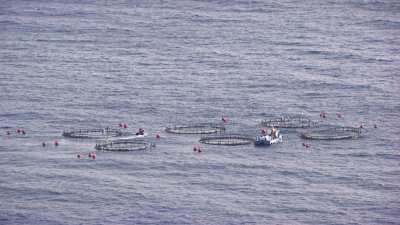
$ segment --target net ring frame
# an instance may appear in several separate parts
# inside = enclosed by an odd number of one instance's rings
[[[223,124],[217,123],[197,123],[199,124],[180,125],[176,125],[169,127],[165,128],[166,133],[179,134],[202,134],[200,135],[206,134],[221,133],[225,131],[225,127]]]
[[[249,145],[254,143],[255,139],[252,137],[247,136],[238,134],[215,134],[217,135],[212,135],[204,136],[200,138],[199,142],[203,144],[216,145],[234,146],[243,145]]]
[[[308,130],[304,132],[301,132],[300,135],[303,139],[320,140],[333,140],[354,139],[361,137],[362,129],[363,128],[344,126],[346,127],[330,127],[315,129]]]
[[[119,139],[115,140],[109,141],[108,140],[100,142],[95,145],[95,149],[99,151],[116,151],[120,152],[137,151],[142,151],[155,147],[155,144],[153,143],[148,142],[142,139]]]
[[[121,130],[112,128],[108,128],[100,129],[102,128],[98,128],[96,129],[72,129],[67,131],[63,131],[62,136],[70,138],[89,139],[94,139],[110,137],[118,137],[123,136],[124,133]]]
[[[263,119],[259,125],[262,127],[267,127],[286,128],[291,128],[300,129],[317,127],[319,126],[319,122],[318,121],[314,121],[304,116],[283,116],[279,118],[269,119]]]

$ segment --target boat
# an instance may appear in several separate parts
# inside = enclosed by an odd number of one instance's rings
[[[273,144],[277,144],[282,142],[283,141],[282,136],[283,135],[279,134],[279,130],[274,131],[276,132],[275,138],[273,138],[271,134],[263,133],[263,134],[256,137],[255,142],[254,141],[255,146],[269,146]]]

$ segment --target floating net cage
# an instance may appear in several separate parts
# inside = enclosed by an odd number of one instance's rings
[[[311,130],[301,133],[301,137],[306,139],[323,140],[334,140],[351,139],[355,139],[360,137],[361,135],[361,128],[349,127],[331,127],[327,128],[323,128]]]
[[[166,132],[176,134],[211,134],[215,133],[222,132],[226,129],[225,128],[223,124],[211,123],[200,123],[198,124],[193,124],[182,126],[177,126],[167,127],[165,130]]]
[[[119,139],[121,140],[107,141],[106,141],[96,144],[95,148],[96,150],[109,151],[141,151],[149,149],[156,146],[152,143],[146,142],[145,140],[135,139]]]
[[[109,137],[119,137],[124,135],[124,133],[120,130],[118,129],[106,128],[104,129],[75,129],[67,131],[64,131],[62,135],[65,137],[73,138],[92,139],[99,139]]]
[[[235,134],[221,134],[217,135],[213,135],[202,137],[199,141],[200,143],[214,145],[224,145],[231,146],[244,145],[253,144],[254,142],[254,138],[246,136]]]
[[[260,125],[266,127],[287,128],[308,128],[317,127],[319,123],[303,116],[287,116],[285,117],[277,118],[275,119],[263,120]]]

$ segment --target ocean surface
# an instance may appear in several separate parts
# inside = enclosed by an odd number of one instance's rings
[[[400,224],[400,2],[396,0],[264,0],[181,0],[136,0],[132,1],[48,0],[0,0],[0,224]],[[229,118],[226,131],[254,135],[259,132],[258,124],[262,119],[299,114],[318,120],[321,111],[327,112],[325,123],[364,127],[363,138],[341,141],[305,141],[294,131],[282,131],[284,143],[266,148],[257,148],[252,145],[234,147],[201,145],[202,153],[193,152],[193,146],[198,144],[199,136],[193,135],[176,136],[162,131],[169,125],[205,122],[220,122],[223,115]],[[63,138],[62,131],[73,128],[117,127],[119,123],[127,123],[132,132],[143,126],[151,139],[158,132],[161,136],[152,150],[135,152],[97,152],[96,161],[85,156],[94,149],[95,141],[79,141]],[[27,134],[17,134],[16,129],[23,129]],[[53,144],[55,139],[61,144],[57,148]]]

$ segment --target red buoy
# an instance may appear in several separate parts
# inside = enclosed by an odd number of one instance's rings
[[[193,151],[197,152],[195,151],[197,151],[197,147],[195,145],[193,148]]]
[[[161,139],[159,138],[161,137],[159,133],[157,133],[156,136],[157,139]]]
[[[267,134],[267,130],[266,129],[262,129],[261,132],[263,135]]]
[[[59,144],[60,143],[56,140],[54,141],[54,145],[57,147]]]
[[[125,122],[125,124],[123,124],[123,128],[125,129],[129,127],[128,126]]]
[[[96,154],[94,152],[92,155],[92,159],[95,160],[96,158]]]
[[[20,134],[21,133],[21,129],[17,129],[17,133]]]

